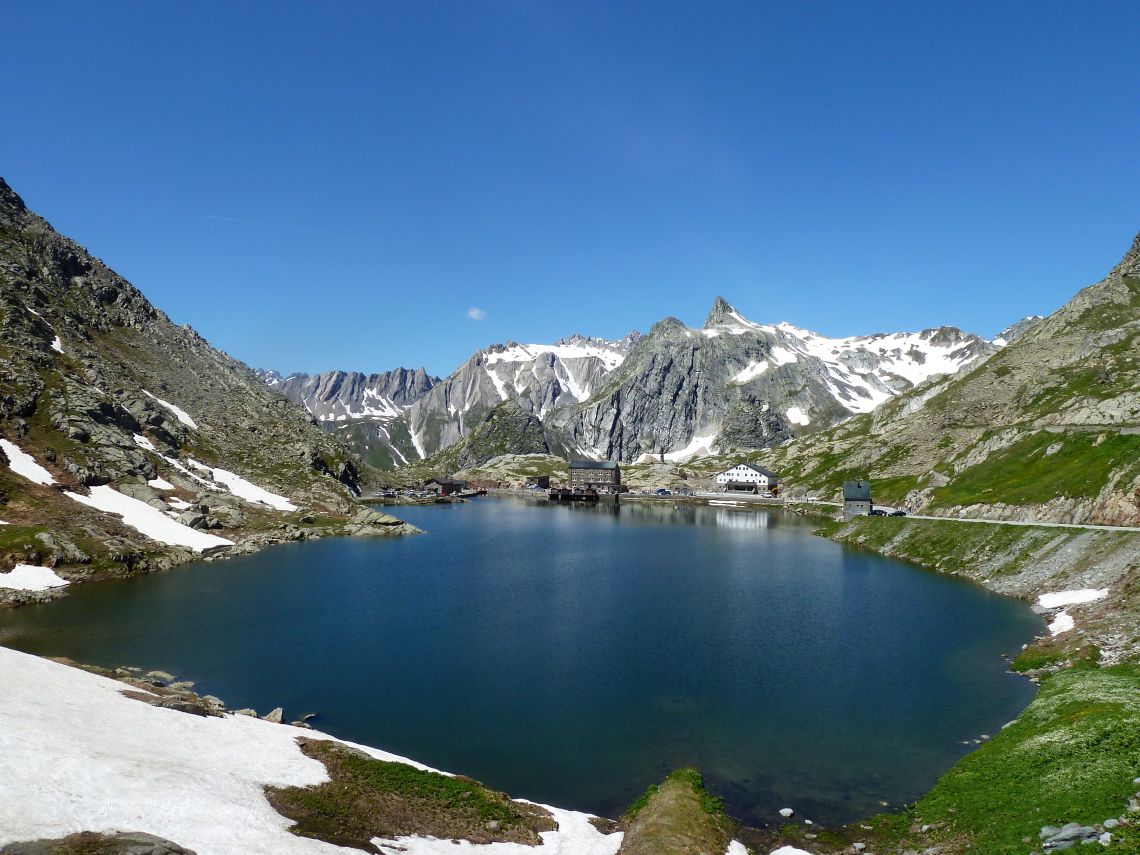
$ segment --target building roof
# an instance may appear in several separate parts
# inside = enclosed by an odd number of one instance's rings
[[[424,482],[426,484],[436,484],[440,486],[457,486],[462,487],[466,485],[466,481],[448,478],[437,478],[433,477]]]
[[[844,501],[870,501],[871,497],[871,485],[869,481],[861,480],[856,481],[848,481],[844,482],[843,491]]]
[[[617,462],[607,461],[575,460],[571,460],[569,464],[569,469],[613,470],[618,468]]]
[[[753,470],[758,473],[766,476],[770,478],[778,478],[777,474],[769,470],[754,463],[746,461],[742,461],[733,466],[729,470],[725,470],[726,473],[737,466],[743,466]]]

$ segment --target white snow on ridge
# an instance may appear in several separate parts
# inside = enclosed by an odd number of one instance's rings
[[[264,786],[312,786],[328,780],[323,764],[304,755],[295,743],[298,737],[339,742],[326,734],[244,716],[202,717],[156,707],[122,696],[125,684],[6,648],[0,648],[0,685],[5,686],[5,702],[0,707],[0,786],[4,794],[4,821],[0,826],[0,846],[17,841],[60,837],[78,830],[144,829],[202,854],[242,852],[250,855],[322,855],[355,851],[289,833],[292,822],[273,810],[264,796]],[[588,814],[551,809],[560,826],[557,832],[543,832],[543,846],[519,848],[524,855],[614,855],[623,835],[603,835],[588,824]],[[447,843],[443,851],[426,838],[406,838],[408,855],[467,850],[507,855],[502,843],[476,847]],[[422,764],[373,748],[346,743],[378,759],[429,769]]]
[[[549,352],[560,359],[580,359],[593,357],[602,361],[607,371],[611,371],[619,366],[624,360],[624,355],[614,350],[599,345],[583,343],[555,345],[532,344],[514,345],[499,352],[489,352],[484,354],[483,360],[485,365],[491,365],[501,362],[519,362],[530,361]]]
[[[210,467],[189,457],[187,461],[193,468],[210,473],[211,478],[218,483],[223,485],[234,495],[251,502],[264,504],[281,511],[295,511],[299,508],[286,497],[271,492],[252,483],[233,472],[220,468]]]
[[[63,352],[62,341],[60,336],[56,335],[51,345],[52,349],[53,349],[62,354]]]
[[[123,523],[156,541],[170,545],[187,547],[198,553],[219,546],[233,546],[233,541],[188,527],[169,518],[161,511],[137,499],[120,493],[109,486],[103,485],[90,488],[90,496],[85,496],[69,491],[63,492],[66,496],[80,503],[104,512],[121,516]]]
[[[10,469],[17,474],[35,483],[43,485],[49,485],[57,483],[49,471],[36,462],[32,456],[23,451],[13,443],[6,439],[0,439],[0,445],[8,459]]]
[[[1039,596],[1038,603],[1042,608],[1054,608],[1085,603],[1106,597],[1108,593],[1107,589],[1086,589],[1048,593]]]
[[[58,576],[51,568],[22,564],[17,564],[10,572],[0,572],[0,588],[34,591],[40,591],[52,588],[65,586],[70,583]]]
[[[181,408],[156,396],[144,389],[143,392],[164,407],[173,413],[180,422],[189,427],[196,430],[198,426],[188,413]]]

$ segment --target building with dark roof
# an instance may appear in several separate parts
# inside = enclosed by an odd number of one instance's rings
[[[570,460],[569,467],[568,485],[571,489],[584,488],[615,488],[621,485],[620,468],[616,462],[608,461]]]
[[[757,493],[764,492],[775,492],[778,488],[778,478],[777,474],[757,464],[749,462],[741,462],[715,476],[716,483],[727,491],[740,491]]]
[[[862,480],[844,482],[843,490],[844,508],[844,516],[847,520],[856,515],[869,515],[872,509],[871,486],[870,481]]]

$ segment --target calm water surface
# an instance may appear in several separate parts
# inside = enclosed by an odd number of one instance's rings
[[[848,821],[915,798],[965,751],[961,742],[995,730],[1026,706],[1033,685],[1006,672],[1001,656],[1015,652],[1042,624],[1026,607],[973,586],[813,537],[810,523],[780,512],[627,504],[619,512],[483,498],[465,505],[400,508],[401,515],[430,533],[398,539],[331,539],[276,547],[253,556],[197,564],[154,576],[78,588],[60,603],[0,613],[0,641],[24,650],[110,666],[128,664],[169,671],[238,707],[285,707],[288,718],[317,710],[319,728],[476,778],[515,795],[613,816],[674,767],[696,765],[736,816],[752,824],[774,821],[784,805],[821,822]]]

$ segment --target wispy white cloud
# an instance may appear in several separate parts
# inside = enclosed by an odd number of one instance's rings
[[[466,311],[466,316],[470,319],[477,321],[483,320],[486,316],[486,312],[480,308],[476,307],[471,307]]]

